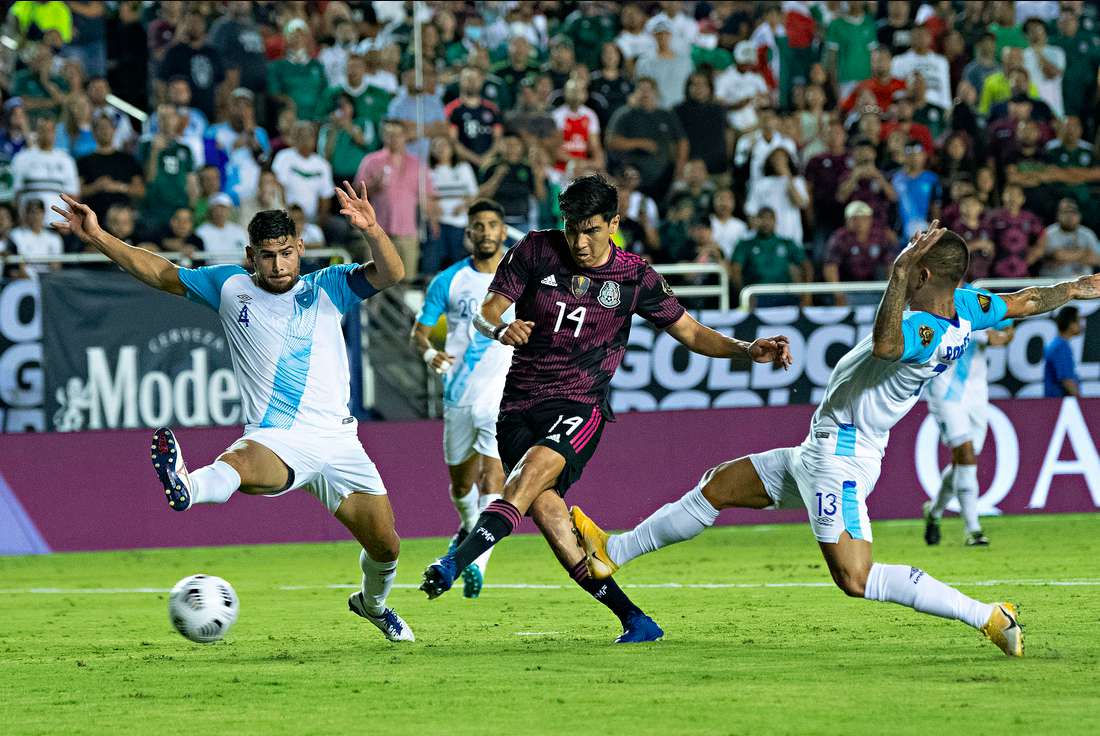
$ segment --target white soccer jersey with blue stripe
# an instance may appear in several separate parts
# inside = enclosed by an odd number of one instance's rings
[[[513,349],[480,334],[473,326],[473,320],[486,296],[494,274],[481,272],[474,268],[472,258],[468,257],[454,264],[435,276],[428,287],[423,308],[417,318],[419,325],[434,326],[442,315],[446,315],[447,323],[446,352],[456,358],[455,362],[444,376],[443,402],[448,406],[499,406],[512,356]],[[504,321],[514,320],[514,304],[503,316]]]
[[[179,270],[188,298],[217,310],[228,340],[233,367],[241,394],[243,416],[250,429],[258,427],[294,428],[303,427],[331,428],[349,417],[350,371],[341,325],[342,315],[376,292],[357,265],[332,266],[303,276],[289,292],[275,295],[260,288],[243,268],[232,264]]]
[[[1008,305],[998,296],[959,288],[955,294],[956,317],[950,319],[925,312],[907,312],[903,320],[904,350],[902,357],[895,362],[874,358],[872,335],[868,335],[839,361],[830,378],[822,402],[813,417],[808,442],[831,454],[882,459],[891,429],[916,403],[924,385],[944,373],[968,351],[972,332],[996,326],[1004,317]]]
[[[961,403],[986,402],[988,397],[988,367],[986,353],[988,346],[988,334],[984,331],[976,331],[971,337],[970,343],[962,356],[946,371],[934,381],[930,383],[926,392],[929,403],[933,406],[944,402]],[[992,327],[1001,330],[1006,329],[1012,325],[1012,320],[1004,320]],[[992,292],[981,291],[988,295]]]

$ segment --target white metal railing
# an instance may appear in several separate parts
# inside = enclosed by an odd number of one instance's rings
[[[701,284],[677,285],[672,287],[677,297],[716,297],[719,302],[719,310],[726,311],[730,308],[729,295],[729,277],[726,268],[720,264],[714,263],[678,263],[676,264],[659,264],[652,267],[663,276],[717,275],[718,279],[718,284]]]
[[[867,282],[826,282],[752,285],[741,289],[738,307],[740,311],[750,311],[752,307],[752,300],[759,296],[784,295],[848,294],[855,293],[883,292],[887,287],[888,281],[871,281]],[[1031,286],[1045,286],[1061,282],[1066,279],[1046,278],[1014,278],[1010,279],[981,279],[974,282],[974,286],[994,291],[1006,289],[1019,289]]]
[[[16,254],[0,254],[0,264],[45,264],[58,263],[62,264],[107,263],[112,262],[108,257],[100,253],[72,253],[68,254],[37,256],[23,256]],[[176,252],[169,251],[156,253],[170,261],[189,267],[196,261],[226,263],[227,253],[196,251],[189,256]],[[353,260],[349,251],[340,247],[326,247],[322,248],[305,249],[303,259],[326,258],[339,258],[346,263]],[[244,255],[240,258],[243,262]]]

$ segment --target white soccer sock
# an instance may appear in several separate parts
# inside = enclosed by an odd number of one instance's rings
[[[981,628],[988,620],[993,610],[992,606],[972,599],[932,577],[919,568],[907,566],[876,563],[872,565],[866,584],[864,597],[869,600],[897,603],[912,608],[917,611],[945,618],[960,620],[977,629]]]
[[[218,504],[225,503],[240,486],[241,479],[235,468],[223,461],[217,460],[210,465],[188,472],[189,486],[192,504]]]
[[[955,466],[952,464],[943,469],[941,476],[941,485],[937,496],[934,500],[929,514],[935,519],[940,519],[951,500],[955,497],[956,490],[955,481]]]
[[[709,527],[713,525],[719,513],[703,495],[701,483],[677,501],[663,506],[629,532],[609,536],[606,547],[612,562],[620,566],[639,556],[666,546],[693,538]]]
[[[464,530],[468,532],[472,530],[476,524],[480,512],[478,505],[479,492],[476,483],[466,495],[459,497],[453,496],[453,485],[452,488],[451,499],[459,516],[461,525]]]
[[[361,550],[359,559],[361,568],[363,572],[361,589],[364,599],[364,606],[367,612],[373,616],[378,617],[384,612],[385,602],[392,587],[396,575],[397,561],[379,562],[372,559],[365,550]]]
[[[960,512],[965,524],[967,532],[981,531],[981,527],[978,516],[978,503],[979,489],[976,465],[958,465],[955,469],[955,487],[960,506]]]
[[[478,557],[475,561],[484,576],[488,562],[496,545],[490,547]],[[486,494],[479,497],[478,502],[479,513],[485,509],[490,503],[501,498],[501,494]]]

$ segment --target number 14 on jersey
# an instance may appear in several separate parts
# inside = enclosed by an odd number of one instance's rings
[[[578,337],[586,315],[586,307],[580,306],[566,314],[567,305],[562,301],[554,302],[558,308],[558,314],[554,330],[555,333],[561,330],[565,320],[569,320],[575,322],[575,327],[573,327],[573,336]],[[570,329],[567,325],[565,329]]]

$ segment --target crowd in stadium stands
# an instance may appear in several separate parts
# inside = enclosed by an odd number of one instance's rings
[[[498,2],[23,2],[9,9],[5,33],[17,42],[0,57],[0,250],[46,256],[80,248],[50,231],[58,191],[87,199],[111,233],[146,247],[235,261],[247,239],[241,225],[262,208],[289,207],[308,247],[348,243],[348,233],[331,200],[335,182],[363,182],[413,281],[422,281],[464,254],[465,205],[478,196],[493,196],[517,230],[560,226],[555,196],[573,176],[602,171],[619,186],[622,219],[616,244],[658,262],[723,263],[735,284],[882,279],[901,243],[936,217],[964,235],[973,251],[970,277],[1067,276],[1100,268],[1100,160],[1097,155],[1100,18],[1095,4],[1065,1],[1009,2]],[[149,115],[140,123],[111,103],[114,95]],[[7,269],[19,276],[55,267],[41,264]],[[417,75],[415,22],[420,21],[421,74]]]

